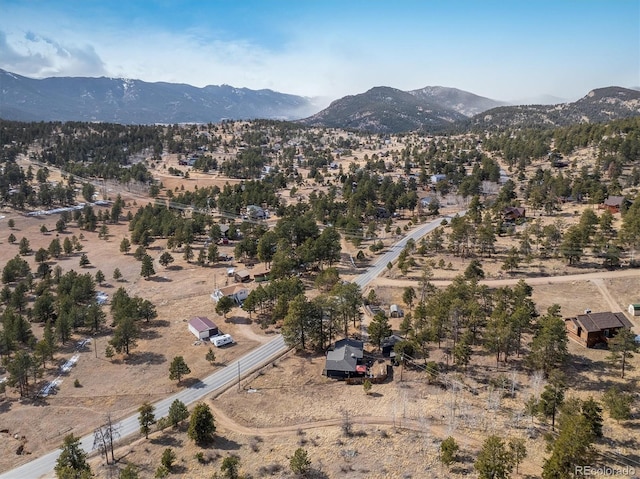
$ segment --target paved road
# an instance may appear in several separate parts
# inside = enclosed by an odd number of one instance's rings
[[[416,242],[428,233],[432,231],[442,223],[443,217],[438,217],[437,219],[423,225],[413,230],[406,236],[396,243],[371,266],[367,271],[356,278],[353,282],[358,284],[362,289],[374,279],[382,273],[387,267],[388,263],[393,261],[397,258],[408,241],[412,239]],[[461,216],[465,214],[465,210],[457,214]],[[450,215],[443,218],[450,221]]]
[[[156,417],[162,417],[167,415],[169,406],[176,398],[187,404],[190,404],[203,398],[213,392],[238,380],[238,374],[244,375],[252,371],[257,367],[266,363],[272,358],[280,355],[288,349],[284,342],[282,336],[278,335],[271,341],[253,350],[238,360],[231,363],[227,366],[190,387],[154,404]],[[60,451],[56,450],[38,458],[17,468],[0,475],[0,479],[32,479],[44,477],[52,472]],[[119,431],[122,438],[138,433],[139,425],[136,414],[116,423],[116,427]],[[84,450],[90,452],[93,448],[93,434],[81,437],[81,445]]]
[[[288,349],[282,337],[278,335],[274,339],[250,352],[241,358],[190,387],[154,404],[155,408],[155,416],[159,418],[167,415],[170,404],[177,399],[188,405],[238,380],[238,375],[243,376],[264,364],[270,359],[279,356]],[[368,271],[357,277],[354,281],[362,288],[378,276],[386,267],[389,262],[396,259],[410,238],[417,240],[440,225],[442,218],[438,219],[417,228],[395,244],[370,267]],[[19,467],[0,475],[0,479],[32,479],[45,477],[52,472],[60,451],[56,450]],[[133,415],[115,424],[122,438],[138,433],[139,427],[137,415]],[[85,451],[92,452],[94,439],[92,433],[81,438],[81,446]]]

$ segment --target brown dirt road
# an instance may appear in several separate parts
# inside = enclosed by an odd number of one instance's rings
[[[495,287],[514,285],[523,279],[530,285],[536,285],[558,283],[564,283],[578,281],[589,281],[615,278],[634,277],[640,277],[640,270],[636,269],[624,269],[626,270],[607,271],[578,274],[551,276],[529,277],[525,278],[519,277],[485,280],[479,281],[479,284]],[[380,285],[398,287],[412,286],[416,284],[417,280],[405,279],[395,279],[380,277],[376,279],[376,284]],[[447,286],[453,282],[450,280],[432,280],[431,283],[436,286]]]

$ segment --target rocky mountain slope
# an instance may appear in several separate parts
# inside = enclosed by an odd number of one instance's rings
[[[11,120],[32,121],[94,121],[136,124],[194,122],[218,122],[224,119],[245,119],[262,118],[291,120],[308,116],[318,110],[308,98],[280,93],[270,90],[253,90],[225,85],[199,88],[184,84],[156,83],[117,78],[54,77],[37,80],[0,70],[0,118]]]
[[[449,106],[444,105],[433,100],[433,96],[428,93],[417,93],[407,92],[388,87],[375,87],[362,94],[347,96],[333,102],[324,110],[308,118],[299,121],[306,125],[361,130],[379,133],[392,133],[423,129],[431,131],[441,130],[450,126],[456,122],[467,118],[464,114]]]
[[[472,127],[478,129],[487,129],[517,127],[542,127],[565,126],[578,123],[598,123],[640,115],[640,91],[614,86],[592,90],[585,96],[575,102],[548,105],[503,106],[486,111],[473,117],[470,122]]]

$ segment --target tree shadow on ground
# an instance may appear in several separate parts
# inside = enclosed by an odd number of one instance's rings
[[[8,412],[11,408],[12,407],[12,403],[10,400],[6,399],[2,399],[1,401],[0,399],[0,414]]]
[[[183,269],[183,266],[179,265],[172,265],[166,267],[166,270],[173,271],[179,271]]]
[[[144,326],[153,327],[169,327],[171,323],[167,320],[160,320],[154,319],[147,323],[143,323],[143,328]]]
[[[161,337],[161,335],[156,331],[152,329],[141,329],[140,332],[140,339],[149,340],[157,339]]]
[[[241,444],[226,437],[216,436],[214,442],[215,448],[226,451],[234,450],[238,450],[241,448]]]
[[[570,378],[572,384],[579,385],[580,390],[589,391],[604,391],[614,386],[618,386],[619,371],[611,371],[607,362],[602,360],[593,360],[585,357],[572,355],[570,359],[569,364],[565,369],[568,378]]]
[[[202,381],[197,378],[185,378],[181,380],[180,384],[185,387],[191,389],[201,389],[205,387],[205,385]]]
[[[173,464],[170,470],[171,475],[181,475],[185,474],[188,470],[189,469],[185,466],[180,464]],[[182,477],[187,477],[185,476],[184,476]]]
[[[149,440],[151,444],[164,446],[169,447],[183,447],[184,440],[178,437],[177,437],[171,432],[165,432],[157,437],[155,437]]]
[[[231,323],[237,325],[249,325],[253,323],[252,319],[244,317],[232,316],[234,317],[226,318],[228,319],[224,321],[227,323]]]
[[[160,276],[154,276],[147,278],[147,281],[160,282],[171,282],[172,280],[166,277]]]
[[[130,355],[124,362],[131,365],[151,364],[155,365],[165,363],[167,360],[165,355],[163,354],[152,352],[140,352]]]

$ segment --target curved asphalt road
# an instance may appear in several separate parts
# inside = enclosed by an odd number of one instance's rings
[[[170,404],[177,399],[188,405],[197,401],[217,390],[229,385],[238,380],[238,376],[244,376],[274,358],[284,353],[288,349],[281,335],[277,335],[273,340],[251,351],[244,356],[188,388],[154,404],[156,419],[167,415]],[[443,218],[440,218],[414,229],[406,236],[396,243],[369,268],[367,272],[360,275],[353,281],[362,288],[374,279],[386,268],[388,263],[396,259],[410,238],[416,241],[440,225]],[[52,472],[60,452],[58,449],[14,469],[0,475],[0,479],[33,479],[45,477]],[[138,415],[133,415],[113,425],[123,438],[139,433]],[[81,438],[80,444],[83,450],[89,452],[93,450],[94,437],[92,433]]]

